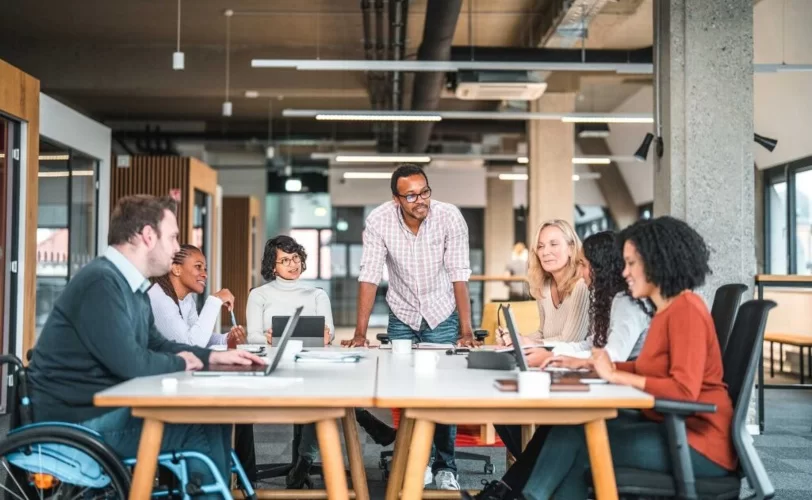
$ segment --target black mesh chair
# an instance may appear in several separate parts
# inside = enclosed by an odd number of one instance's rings
[[[715,294],[711,310],[711,314],[716,330],[721,352],[724,353],[726,348],[741,301],[743,294],[747,291],[747,287],[742,284],[725,284],[718,288]]]
[[[775,302],[763,300],[751,300],[743,304],[739,309],[726,350],[723,355],[724,377],[734,408],[732,440],[739,460],[739,469],[724,477],[695,479],[691,462],[685,424],[685,418],[700,412],[716,412],[715,405],[686,401],[656,400],[654,409],[664,415],[673,467],[672,474],[630,468],[615,468],[618,493],[623,497],[664,497],[668,498],[725,500],[739,498],[742,478],[746,478],[755,495],[751,498],[768,499],[774,497],[774,489],[746,428],[746,418],[769,310],[775,306]]]

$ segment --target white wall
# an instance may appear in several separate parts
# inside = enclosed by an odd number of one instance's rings
[[[653,184],[654,180],[653,167],[653,160],[655,152],[655,146],[653,142],[646,162],[621,162],[617,164],[635,204],[639,206],[653,201]],[[610,134],[606,141],[613,155],[618,156],[632,156],[637,149],[648,132],[653,132],[653,124],[610,124]],[[653,113],[653,86],[643,86],[639,91],[631,96],[612,112],[616,113]]]
[[[99,254],[107,248],[107,237],[109,225],[110,197],[111,129],[81,114],[46,95],[40,93],[40,135],[46,138],[83,153],[99,160],[98,181],[99,179],[98,204],[97,238]]]
[[[761,135],[777,139],[779,144],[772,153],[755,144],[755,161],[759,168],[764,168],[812,155],[812,72],[790,73],[759,73],[754,76],[754,131]],[[812,54],[809,49],[812,45],[812,2],[808,0],[762,0],[754,7],[754,58],[756,63],[812,64]]]

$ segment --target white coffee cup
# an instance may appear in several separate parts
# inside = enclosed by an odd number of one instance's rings
[[[411,339],[395,339],[391,340],[392,348],[392,352],[395,354],[409,354],[412,349],[412,344],[413,344]]]
[[[435,371],[440,358],[439,353],[434,350],[415,350],[413,357],[413,362],[416,373],[431,373]]]
[[[550,373],[538,370],[531,371],[520,371],[518,374],[518,391],[519,395],[524,397],[539,398],[549,397],[550,393],[551,377]]]
[[[294,356],[303,350],[303,340],[295,339],[288,339],[282,358],[283,361],[294,361]]]

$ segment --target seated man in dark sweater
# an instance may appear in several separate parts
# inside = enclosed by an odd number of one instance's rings
[[[129,408],[114,409],[94,407],[93,397],[95,393],[133,378],[199,369],[211,363],[224,364],[243,364],[262,363],[261,359],[242,350],[218,352],[166,340],[155,328],[149,299],[145,292],[149,286],[148,278],[166,274],[169,270],[173,256],[179,249],[175,203],[172,199],[140,195],[121,199],[111,217],[108,248],[104,254],[86,266],[70,281],[57,301],[37,342],[29,369],[31,396],[35,420],[78,423],[99,432],[107,443],[122,457],[136,456],[143,421],[132,416]],[[214,461],[224,478],[228,477],[231,437],[231,425],[166,425],[160,450],[191,450],[204,453]],[[188,466],[206,481],[211,479],[206,468],[193,459]]]

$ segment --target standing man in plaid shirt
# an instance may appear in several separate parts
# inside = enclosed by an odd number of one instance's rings
[[[362,346],[368,343],[366,336],[370,316],[385,262],[389,275],[389,287],[386,298],[390,309],[387,332],[390,339],[412,339],[418,342],[449,343],[472,347],[476,344],[473,335],[467,282],[471,274],[467,225],[459,209],[453,205],[431,199],[431,189],[424,171],[416,165],[406,164],[399,167],[391,177],[392,202],[383,203],[368,215],[363,236],[363,252],[360,266],[356,329],[350,346]],[[456,427],[437,424],[434,437],[435,459],[425,481],[430,484],[432,473],[439,489],[458,490],[457,470],[454,458]]]

